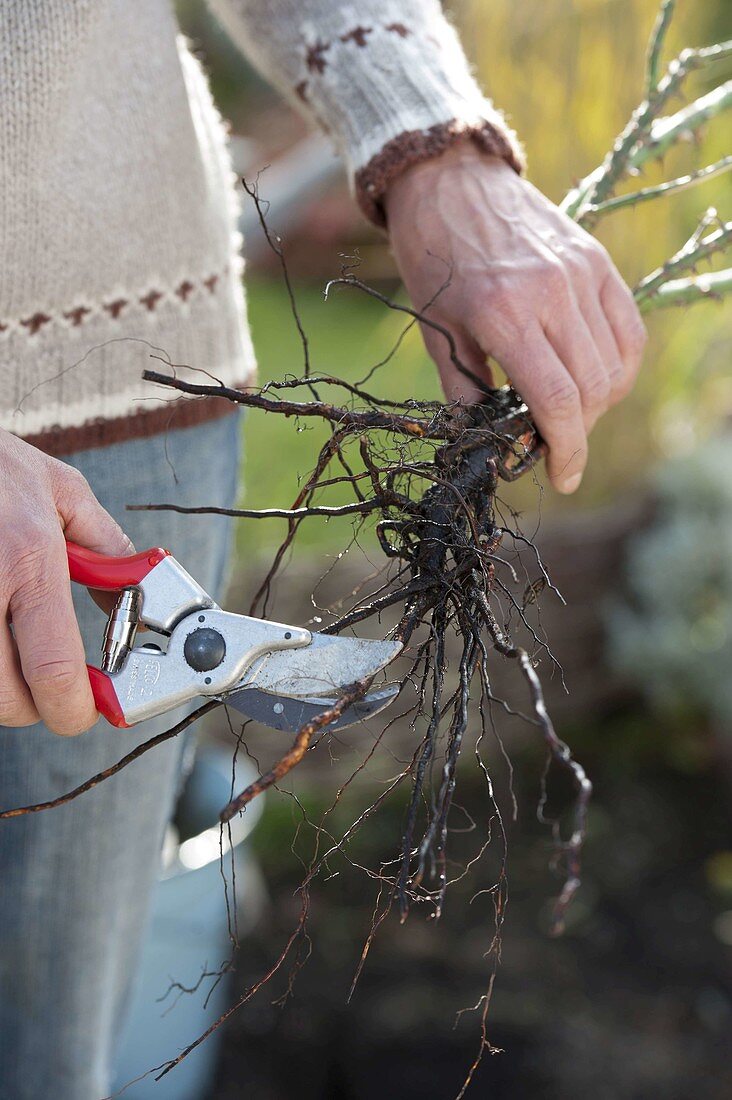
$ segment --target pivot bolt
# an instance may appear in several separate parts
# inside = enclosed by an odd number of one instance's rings
[[[198,628],[188,635],[184,644],[184,657],[189,666],[199,672],[205,672],[214,669],[220,665],[224,659],[226,652],[226,646],[224,637],[220,632],[212,628]]]

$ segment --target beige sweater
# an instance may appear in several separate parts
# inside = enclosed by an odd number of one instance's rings
[[[172,401],[140,378],[153,346],[173,362],[204,369],[230,385],[252,380],[254,361],[242,288],[241,242],[236,230],[238,199],[222,127],[201,70],[178,35],[169,0],[0,0],[0,425],[58,455],[200,421],[228,410],[216,399]],[[211,0],[219,18],[265,76],[330,134],[347,165],[361,207],[375,222],[381,219],[379,201],[390,179],[412,161],[436,153],[463,132],[520,167],[520,153],[511,134],[473,80],[456,37],[436,0],[365,0],[351,4],[330,0]]]

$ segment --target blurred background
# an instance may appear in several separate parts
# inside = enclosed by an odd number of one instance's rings
[[[510,901],[488,1027],[489,1039],[505,1053],[486,1057],[470,1095],[498,1098],[629,1100],[721,1100],[732,1096],[732,676],[732,437],[731,311],[729,301],[651,315],[646,367],[635,393],[596,428],[586,483],[573,498],[556,498],[529,479],[503,492],[531,529],[541,511],[537,542],[568,605],[542,596],[543,625],[566,674],[568,696],[555,676],[547,685],[554,719],[595,782],[581,889],[562,940],[547,937],[547,905],[559,885],[549,869],[549,836],[535,819],[544,751],[524,728],[503,727],[512,762],[519,815],[509,826]],[[287,983],[278,981],[229,1020],[196,1094],[172,1073],[170,1097],[366,1100],[367,1096],[453,1098],[478,1047],[479,1020],[455,1012],[477,1001],[486,985],[492,918],[489,905],[470,902],[481,876],[458,885],[438,926],[414,912],[403,928],[394,916],[382,926],[351,1004],[345,1003],[374,907],[376,885],[341,862],[335,876],[314,886],[310,955],[287,1002],[274,1005]],[[323,284],[340,270],[340,254],[359,251],[362,277],[391,295],[402,293],[386,240],[360,218],[331,150],[248,67],[200,0],[178,0],[180,21],[211,77],[214,95],[231,128],[237,169],[251,179],[261,168],[260,193],[271,202],[270,223],[283,237],[315,369],[356,381],[388,351],[402,328],[399,319],[364,297],[345,293],[324,303]],[[457,0],[450,6],[477,73],[526,144],[532,180],[555,201],[602,158],[642,95],[645,46],[657,9],[655,0]],[[239,878],[242,941],[219,1011],[267,969],[294,925],[307,842],[302,818],[317,819],[364,751],[356,735],[312,756],[283,793],[269,794],[261,820],[246,836],[247,865]],[[672,198],[606,218],[600,236],[631,285],[679,248],[709,205],[732,218],[729,175]],[[337,522],[307,524],[276,592],[277,619],[312,623],[315,605],[347,594],[365,573],[374,544],[340,560],[349,532]],[[245,207],[248,303],[262,381],[301,371],[301,352],[277,269]],[[247,418],[245,470],[247,506],[287,506],[296,495],[298,474],[310,469],[319,436],[255,413]],[[240,521],[231,607],[243,609],[266,569],[283,527]],[[730,0],[680,0],[667,51],[732,37]],[[383,395],[438,397],[436,375],[414,332],[377,382]],[[644,172],[643,185],[678,175],[730,153],[730,118],[722,116],[701,135]],[[399,848],[404,799],[388,804],[354,842],[351,857],[373,867]],[[332,824],[337,833],[377,796],[388,766],[349,787]],[[468,749],[459,792],[466,822],[486,815],[485,790]],[[188,985],[227,956],[225,935],[221,957],[182,956],[176,979]],[[246,745],[264,768],[283,751],[278,735],[253,732]],[[511,816],[505,765],[496,751],[494,783],[508,822]],[[713,70],[688,81],[696,96],[732,74]],[[231,758],[230,730],[213,728],[209,737]],[[175,1049],[197,1033],[181,1014]],[[211,979],[187,999],[201,1007]],[[165,1019],[187,1012],[183,997]],[[176,1052],[157,1044],[157,1061]]]

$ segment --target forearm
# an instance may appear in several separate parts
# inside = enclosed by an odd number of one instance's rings
[[[344,161],[362,210],[374,221],[383,222],[382,198],[391,182],[412,163],[438,154],[467,133],[482,149],[506,159],[518,172],[522,166],[522,152],[514,134],[475,82],[457,36],[437,0],[363,0],[357,5],[345,5],[334,0],[209,0],[225,27],[263,75],[331,136]]]

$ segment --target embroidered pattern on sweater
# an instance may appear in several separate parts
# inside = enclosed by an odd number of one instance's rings
[[[371,25],[367,26],[359,24],[338,35],[337,40],[344,44],[353,43],[358,49],[365,49],[369,44],[369,38],[376,30],[380,29],[387,33],[394,34],[401,38],[407,38],[412,32],[401,22],[392,22],[379,26]],[[332,48],[336,40],[325,41],[319,38],[305,47],[304,60],[305,67],[308,72],[322,76],[329,64],[328,53]],[[304,102],[308,102],[308,91],[309,83],[308,79],[304,79],[295,86],[295,91],[298,97]]]
[[[177,305],[184,304],[194,295],[201,295],[207,298],[215,294],[221,279],[229,274],[231,266],[227,265],[219,272],[213,272],[195,281],[187,278],[171,289],[153,287],[127,297],[121,297],[95,304],[76,304],[53,315],[40,309],[27,316],[13,320],[0,320],[0,337],[13,331],[23,332],[30,337],[34,337],[53,321],[60,322],[69,328],[79,328],[95,315],[105,314],[113,320],[121,320],[135,307],[141,307],[144,313],[154,314],[161,302],[167,301]]]
[[[164,401],[160,406],[153,408],[136,408],[122,415],[105,419],[100,417],[75,426],[61,427],[53,425],[38,432],[20,435],[25,441],[47,454],[61,458],[82,450],[88,450],[194,426],[236,413],[231,403],[214,395],[204,397],[191,398],[187,397]],[[244,389],[252,383],[251,375],[242,382],[237,382],[233,388]]]

